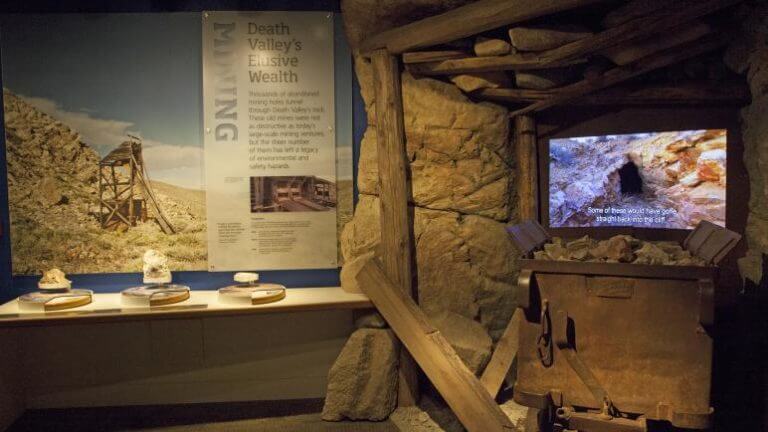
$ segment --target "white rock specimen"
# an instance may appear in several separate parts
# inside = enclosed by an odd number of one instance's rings
[[[172,279],[171,273],[167,264],[168,260],[166,256],[160,252],[149,248],[145,253],[143,257],[143,271],[144,275],[143,282],[149,284],[159,284],[170,283]]]
[[[234,275],[234,281],[241,284],[252,284],[256,283],[259,279],[258,273],[250,272],[239,272]]]
[[[483,37],[478,37],[475,42],[474,47],[474,51],[477,56],[499,56],[509,54],[512,46],[507,42],[503,40]]]
[[[41,289],[71,289],[71,281],[66,278],[66,274],[58,268],[54,268],[44,272],[42,277],[38,283],[38,287]]]

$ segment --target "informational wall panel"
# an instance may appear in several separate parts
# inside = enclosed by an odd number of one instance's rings
[[[203,105],[205,172],[207,190],[209,270],[332,268],[337,266],[336,216],[337,202],[336,151],[334,121],[333,18],[328,12],[206,12],[203,17]]]

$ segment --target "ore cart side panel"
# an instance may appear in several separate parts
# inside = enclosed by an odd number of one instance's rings
[[[578,355],[591,370],[621,412],[644,414],[649,418],[669,419],[675,413],[707,418],[710,414],[710,391],[712,359],[712,340],[699,323],[699,285],[697,280],[682,280],[573,274],[536,273],[531,304],[521,325],[518,376],[516,399],[530,406],[531,395],[562,394],[562,405],[592,408],[601,407],[557,348],[553,345],[551,366],[545,366],[537,353],[537,341],[541,333],[541,310],[544,299],[549,303],[548,319],[555,322],[558,310],[564,310],[572,321],[572,338]],[[552,331],[558,331],[558,323],[552,322]]]

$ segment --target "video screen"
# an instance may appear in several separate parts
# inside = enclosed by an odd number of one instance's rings
[[[727,133],[725,129],[694,130],[577,137],[551,139],[549,145],[549,227],[589,227],[624,226],[654,228],[693,229],[702,219],[725,227],[726,203],[726,175]]]

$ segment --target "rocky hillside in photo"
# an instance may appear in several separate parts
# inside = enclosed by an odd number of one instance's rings
[[[725,223],[726,149],[726,130],[700,130],[693,131],[598,137],[592,140],[553,140],[550,150],[550,225],[555,226],[640,226],[691,229],[704,219],[721,225]],[[632,176],[636,176],[638,191],[626,190]]]
[[[204,192],[188,190],[169,185],[156,184],[156,194],[164,211],[179,233],[168,237],[152,219],[135,227],[109,231],[101,228],[99,220],[98,187],[98,165],[100,157],[82,138],[79,133],[60,121],[42,112],[5,88],[3,93],[10,216],[13,272],[17,274],[37,274],[51,267],[58,267],[68,273],[123,272],[141,271],[141,256],[148,247],[159,249],[168,254],[173,269],[204,269],[206,262]]]

